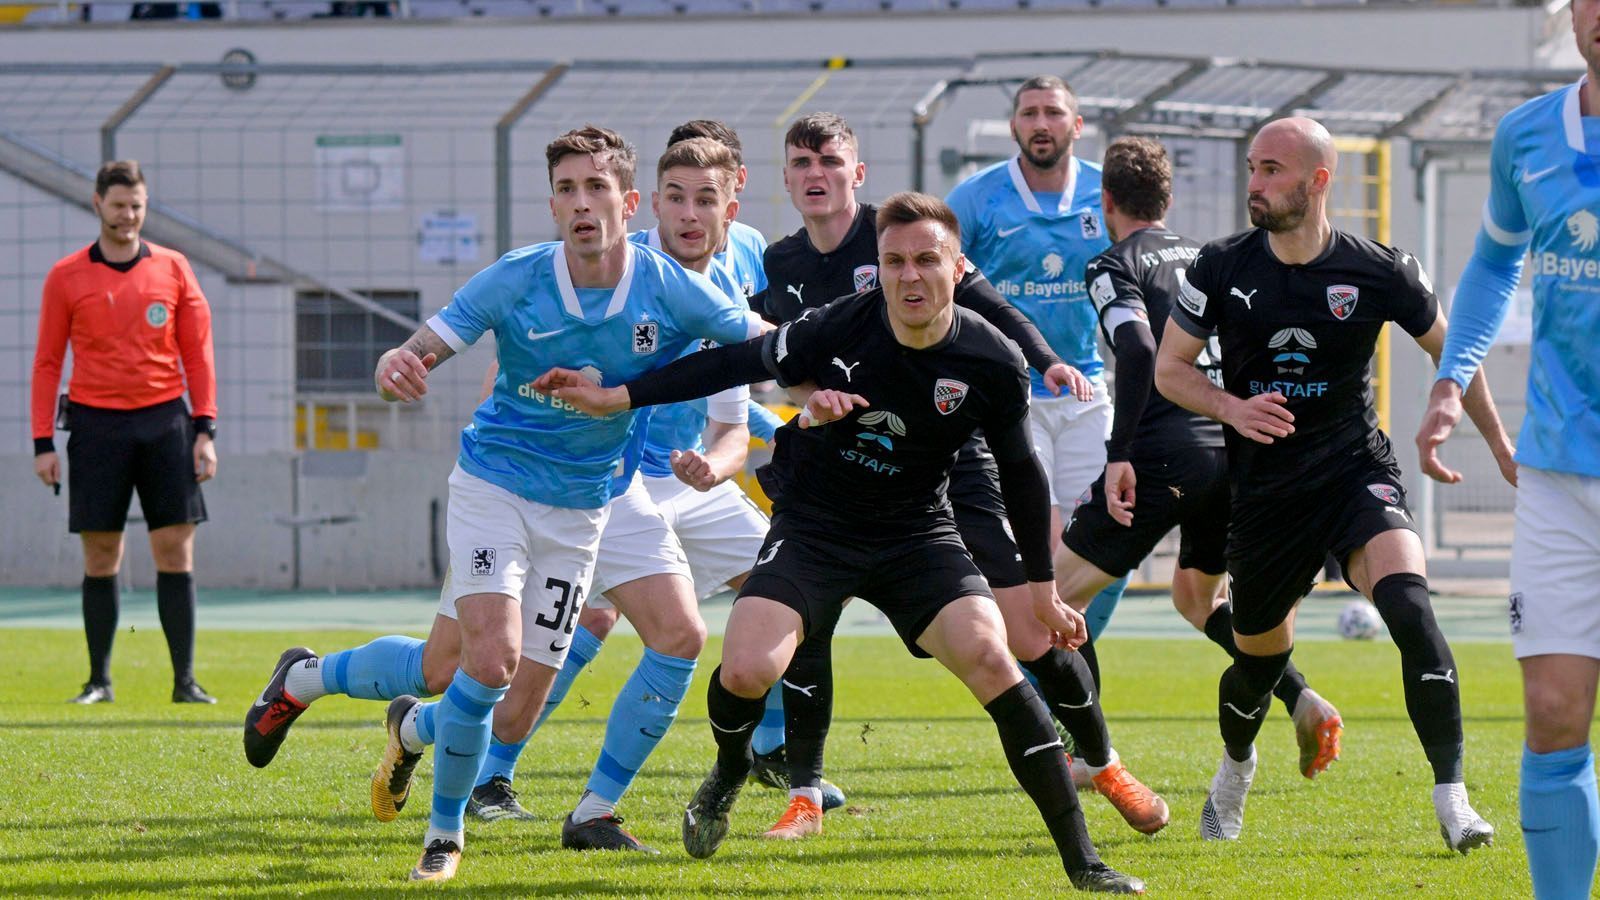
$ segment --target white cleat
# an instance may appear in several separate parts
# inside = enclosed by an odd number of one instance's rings
[[[1256,768],[1257,756],[1252,746],[1250,758],[1242,762],[1234,761],[1225,750],[1200,817],[1200,833],[1204,840],[1237,840],[1242,831],[1245,802]]]
[[[1435,811],[1440,823],[1440,832],[1449,848],[1464,855],[1473,849],[1493,845],[1494,828],[1471,807],[1464,784],[1460,783],[1434,785],[1432,794]]]

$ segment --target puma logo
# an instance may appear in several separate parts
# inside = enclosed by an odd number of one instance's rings
[[[860,365],[860,361],[847,366],[839,357],[833,357],[832,364],[842,369],[846,375],[847,383],[852,381],[852,369]]]
[[[786,292],[794,295],[800,303],[805,303],[802,295],[803,284],[799,285],[791,285],[786,286]]]
[[[787,687],[804,695],[809,698],[814,698],[813,691],[820,685],[801,686],[783,679],[782,684]]]
[[[1238,708],[1231,703],[1222,704],[1237,715],[1247,720],[1255,720],[1260,711],[1259,707],[1247,713]]]
[[[1083,709],[1088,708],[1094,703],[1094,693],[1090,691],[1087,698],[1082,704],[1072,704],[1063,702],[1057,704],[1059,707],[1067,709]]]
[[[1442,681],[1451,684],[1455,683],[1453,676],[1453,667],[1442,674],[1432,673],[1422,673],[1420,676],[1420,681]]]
[[[1063,748],[1064,746],[1061,740],[1057,739],[1058,740],[1028,748],[1024,753],[1025,758],[1033,755],[1038,752],[1054,748]]]
[[[1236,287],[1230,288],[1230,295],[1243,300],[1248,310],[1252,310],[1251,303],[1253,296],[1259,289],[1252,290],[1247,294]]]

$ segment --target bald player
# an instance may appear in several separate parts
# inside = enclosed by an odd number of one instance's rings
[[[1334,228],[1327,216],[1328,191],[1338,161],[1330,134],[1313,119],[1275,120],[1260,131],[1249,150],[1248,206],[1252,229],[1207,244],[1179,280],[1179,293],[1156,357],[1156,386],[1171,401],[1223,423],[1231,490],[1231,524],[1225,559],[1233,593],[1235,641],[1240,652],[1220,680],[1218,711],[1225,751],[1201,816],[1201,834],[1211,840],[1237,840],[1242,830],[1245,799],[1256,767],[1254,740],[1292,653],[1295,611],[1331,551],[1340,562],[1350,585],[1374,602],[1400,652],[1407,710],[1434,775],[1433,802],[1446,845],[1461,853],[1491,843],[1495,830],[1470,807],[1464,783],[1459,671],[1430,606],[1423,548],[1415,530],[1389,437],[1379,428],[1369,377],[1379,329],[1392,320],[1438,363],[1447,326],[1429,281],[1413,255]],[[1463,397],[1466,410],[1493,446],[1509,446],[1480,373]],[[1194,365],[1213,331],[1220,341],[1224,389]]]

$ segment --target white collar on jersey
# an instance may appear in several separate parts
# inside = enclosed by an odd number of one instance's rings
[[[647,246],[665,252],[665,247],[660,237],[659,224],[645,232],[645,242]]]
[[[1044,214],[1034,193],[1028,186],[1021,170],[1020,155],[1008,161],[1008,172],[1014,187],[1027,210],[1035,214]],[[1064,215],[1070,211],[1079,171],[1079,160],[1074,155],[1070,159],[1068,179],[1059,199],[1055,215]]]
[[[1588,79],[1587,73],[1568,89],[1562,107],[1562,115],[1566,141],[1570,148],[1581,154],[1588,153],[1583,129],[1580,104],[1581,92]]]
[[[570,316],[583,320],[584,314],[571,277],[564,244],[555,252],[555,271],[557,284],[565,312]],[[625,265],[603,317],[608,319],[620,313],[625,306],[631,286],[636,252],[632,242],[625,239],[624,244],[629,248]]]

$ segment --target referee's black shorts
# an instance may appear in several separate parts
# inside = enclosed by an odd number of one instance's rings
[[[1229,527],[1230,505],[1226,452],[1222,447],[1191,447],[1151,460],[1133,461],[1136,483],[1132,526],[1122,526],[1107,511],[1104,471],[1091,487],[1088,498],[1076,508],[1062,535],[1065,547],[1106,573],[1119,578],[1136,569],[1174,527],[1180,528],[1179,567],[1220,576],[1226,569],[1225,547]]]
[[[204,499],[194,473],[193,450],[196,435],[190,413],[180,398],[135,410],[112,410],[71,403],[68,411],[70,433],[67,445],[70,532],[120,532],[124,530],[133,492],[137,490],[147,526],[152,530],[173,525],[200,523],[207,518]]]
[[[860,535],[845,535],[823,523],[808,521],[792,512],[775,513],[768,535],[739,596],[760,596],[784,604],[799,613],[806,637],[831,631],[846,598],[856,595],[883,612],[914,657],[930,656],[915,643],[945,606],[966,596],[992,597],[992,593],[949,519],[930,532],[906,536],[866,538]]]
[[[1297,603],[1311,590],[1330,552],[1347,572],[1349,556],[1379,534],[1395,529],[1415,530],[1398,469],[1390,460],[1362,460],[1337,476],[1290,495],[1244,496],[1234,501],[1227,551],[1235,631],[1245,636],[1266,633],[1283,622]]]

